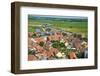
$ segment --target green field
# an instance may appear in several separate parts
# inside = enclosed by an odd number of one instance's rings
[[[28,18],[28,31],[30,32],[34,32],[36,27],[40,27],[38,26],[44,23],[52,24],[52,27],[66,31],[68,31],[76,33],[80,33],[84,35],[86,37],[87,37],[88,27],[88,21],[86,20],[81,20],[77,19],[80,21],[76,21],[75,19],[72,20],[68,19],[64,20],[66,19],[63,20],[59,19],[61,20],[54,19],[50,19],[52,18],[48,19],[42,18],[38,19],[32,18]],[[34,16],[33,15],[33,17],[34,17]]]

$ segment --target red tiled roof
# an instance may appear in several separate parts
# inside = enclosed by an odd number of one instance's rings
[[[37,60],[37,57],[33,55],[28,55],[28,61]]]
[[[69,58],[72,59],[76,59],[77,57],[75,53],[76,52],[72,52],[69,54]]]

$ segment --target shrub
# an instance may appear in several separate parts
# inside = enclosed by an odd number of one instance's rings
[[[39,45],[43,47],[44,46],[44,42],[40,42]]]
[[[59,42],[54,42],[52,45],[53,48],[55,48],[59,47]]]

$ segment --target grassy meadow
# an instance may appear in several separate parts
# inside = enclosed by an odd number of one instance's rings
[[[55,18],[51,17],[47,17],[43,16],[44,17],[38,17],[37,15],[37,17],[33,15],[29,15],[28,20],[28,31],[30,32],[34,32],[37,27],[40,27],[40,25],[45,23],[49,24],[53,24],[51,26],[57,29],[61,29],[62,30],[71,32],[76,33],[80,33],[84,35],[86,37],[87,37],[88,29],[88,20],[85,18],[71,18],[73,17],[69,18],[59,18],[53,17]]]

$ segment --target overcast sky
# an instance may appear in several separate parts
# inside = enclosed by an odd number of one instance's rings
[[[87,17],[77,16],[53,16],[41,15],[29,15],[29,17],[34,17],[39,18],[43,17],[56,18],[64,18],[77,19],[87,19]]]

